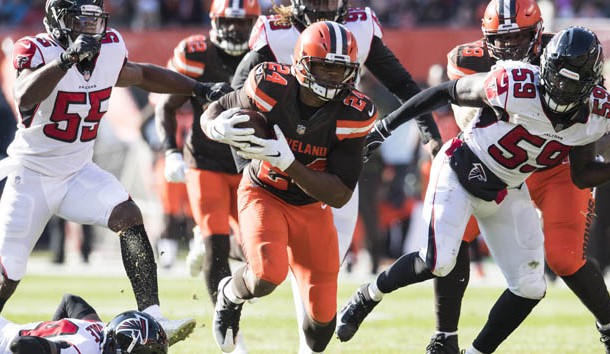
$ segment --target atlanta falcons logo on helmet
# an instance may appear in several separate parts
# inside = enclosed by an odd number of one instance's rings
[[[131,318],[127,318],[118,325],[116,331],[117,334],[125,334],[128,338],[132,338],[132,341],[128,348],[128,352],[131,352],[131,349],[137,344],[144,344],[148,335],[148,319],[145,317],[137,314]]]

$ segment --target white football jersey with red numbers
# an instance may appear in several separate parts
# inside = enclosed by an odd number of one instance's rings
[[[105,323],[97,321],[90,321],[75,319],[65,319],[54,321],[39,322],[22,325],[11,323],[2,318],[0,321],[0,353],[11,353],[9,348],[12,341],[18,336],[36,336],[41,337],[53,342],[59,343],[62,348],[58,354],[101,354],[100,346],[102,339],[102,333]]]
[[[292,59],[294,48],[300,33],[291,23],[285,24],[278,21],[278,16],[274,15],[268,16],[260,16],[252,32],[250,40],[250,49],[257,50],[268,45],[276,58],[277,62],[285,64],[292,64]],[[374,36],[382,38],[382,32],[381,27],[375,14],[369,7],[364,8],[355,8],[349,9],[343,24],[353,33],[357,41],[358,47],[358,60],[361,65],[365,62],[369,54],[371,44]]]
[[[495,65],[486,77],[485,86],[487,99],[499,115],[484,110],[469,125],[464,132],[464,139],[471,149],[491,171],[511,187],[519,186],[534,170],[546,168],[560,164],[567,157],[571,147],[586,145],[596,141],[610,130],[610,110],[609,93],[601,86],[595,87],[589,101],[590,115],[583,120],[556,131],[552,122],[543,109],[542,96],[538,89],[539,75],[539,68],[522,62],[506,61]]]
[[[31,109],[27,110],[20,109],[18,129],[15,139],[8,149],[9,156],[18,160],[22,165],[45,175],[68,175],[78,170],[92,159],[94,142],[100,121],[107,110],[112,88],[116,83],[127,57],[127,50],[121,34],[114,30],[108,30],[102,42],[100,51],[92,71],[79,69],[77,65],[72,66],[46,99]],[[49,34],[43,33],[33,37],[25,37],[16,42],[13,51],[13,65],[17,70],[34,69],[47,64],[59,57],[64,50]]]

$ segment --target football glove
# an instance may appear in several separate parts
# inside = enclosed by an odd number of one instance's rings
[[[371,131],[367,134],[365,141],[365,145],[363,154],[363,158],[364,162],[368,161],[370,156],[374,150],[378,149],[381,145],[391,134],[391,133],[385,124],[384,120],[378,120],[375,124]]]
[[[224,82],[220,82],[216,83],[212,82],[198,82],[195,86],[193,90],[194,95],[198,97],[205,99],[207,103],[217,100],[226,94],[233,91],[233,89],[228,83]]]
[[[205,126],[204,132],[210,139],[240,148],[249,146],[249,138],[255,132],[253,128],[235,128],[234,126],[239,123],[245,122],[249,120],[249,116],[241,114],[235,114],[241,109],[238,107],[225,110]]]
[[[167,151],[165,159],[165,163],[164,174],[167,181],[171,183],[185,183],[185,173],[188,168],[184,161],[181,153],[176,151]]]
[[[281,130],[277,124],[273,128],[277,139],[262,139],[250,134],[249,140],[253,145],[241,149],[236,153],[240,156],[247,159],[254,159],[267,161],[272,165],[284,171],[294,162],[295,158]]]
[[[86,59],[91,60],[100,52],[102,35],[90,35],[80,34],[74,41],[60,56],[60,67],[65,70],[69,69],[73,65]]]

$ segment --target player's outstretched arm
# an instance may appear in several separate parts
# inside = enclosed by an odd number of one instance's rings
[[[136,86],[150,92],[163,93],[171,93],[189,96],[196,95],[195,88],[198,83],[196,80],[168,69],[156,65],[145,63],[137,63],[127,61],[120,72],[116,86],[123,87]]]

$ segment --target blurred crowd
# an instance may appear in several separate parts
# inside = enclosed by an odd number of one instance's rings
[[[352,6],[369,6],[374,9],[385,28],[411,28],[417,26],[477,26],[487,4],[486,0],[351,0]],[[184,26],[209,25],[208,10],[212,0],[106,0],[105,4],[111,15],[111,25],[115,27],[128,27],[135,30],[139,30],[169,26]],[[19,26],[40,26],[40,18],[44,16],[44,2],[31,0],[0,0],[0,28]],[[547,0],[554,3],[557,18],[585,17],[590,18],[610,18],[610,2],[603,0]],[[288,5],[290,0],[262,0],[263,13],[268,13],[273,5]]]

